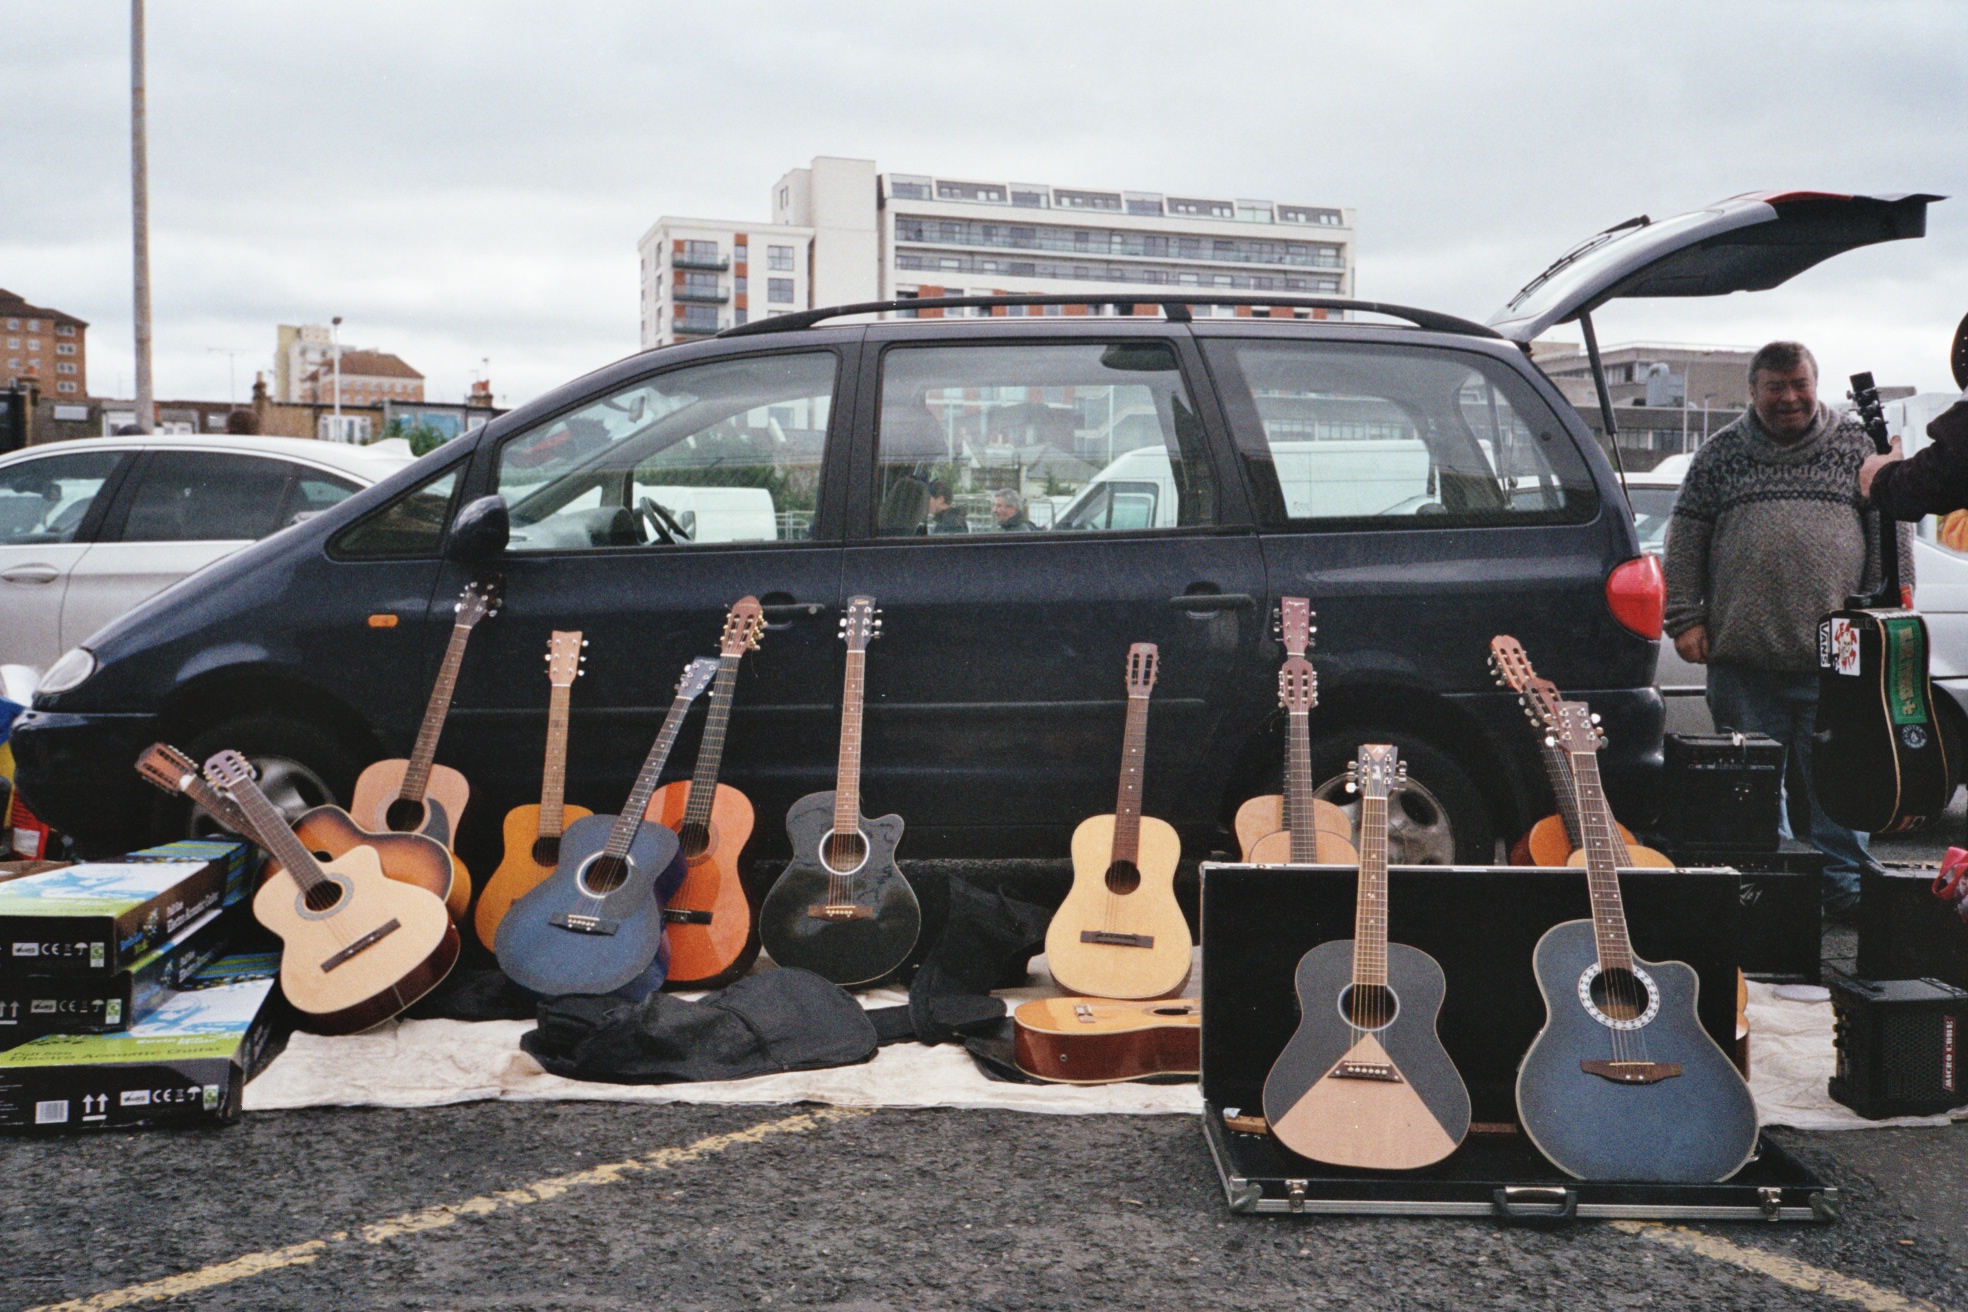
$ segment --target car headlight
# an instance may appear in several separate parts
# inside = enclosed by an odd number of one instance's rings
[[[37,694],[57,694],[69,691],[81,685],[96,671],[98,663],[95,656],[88,649],[78,646],[67,651],[44,674],[37,689]]]

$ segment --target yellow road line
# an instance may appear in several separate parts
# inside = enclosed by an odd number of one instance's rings
[[[700,1139],[688,1145],[660,1149],[650,1154],[543,1179],[508,1190],[407,1213],[361,1227],[356,1235],[371,1246],[451,1225],[462,1217],[487,1215],[555,1199],[574,1190],[622,1183],[644,1172],[666,1170],[782,1134],[804,1133],[827,1123],[868,1114],[861,1108],[823,1108]],[[341,1230],[322,1239],[249,1254],[186,1273],[28,1310],[32,1312],[97,1312],[185,1295],[281,1269],[315,1262],[335,1245],[350,1242],[350,1232]]]
[[[1612,1221],[1613,1228],[1763,1276],[1794,1288],[1857,1304],[1867,1312],[1945,1312],[1929,1301],[1892,1292],[1862,1280],[1765,1250],[1741,1246],[1719,1236],[1656,1222]]]

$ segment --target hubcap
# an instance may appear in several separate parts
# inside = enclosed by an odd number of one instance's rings
[[[290,758],[264,755],[249,755],[247,759],[252,766],[261,790],[290,823],[315,807],[332,803],[335,799],[328,785],[309,767]],[[226,832],[210,817],[194,806],[187,828],[188,837],[199,838],[218,836]]]
[[[1445,808],[1424,785],[1410,777],[1390,791],[1388,813],[1388,863],[1402,865],[1453,865],[1456,859],[1455,837]],[[1314,796],[1339,806],[1349,818],[1356,847],[1359,833],[1359,797],[1346,791],[1346,776],[1338,775],[1319,785]]]

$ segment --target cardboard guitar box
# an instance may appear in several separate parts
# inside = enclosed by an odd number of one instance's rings
[[[242,905],[209,911],[125,970],[107,978],[88,975],[11,975],[0,978],[0,1045],[8,1045],[43,1034],[107,1033],[125,1030],[157,1009],[172,990],[182,988],[195,973],[227,953],[249,930],[250,918]]]
[[[170,1124],[217,1124],[237,1118],[244,1086],[275,1053],[283,1008],[277,986],[278,954],[225,957],[193,975],[183,990],[171,992],[151,1015],[121,1034],[47,1035],[0,1052],[0,1132],[43,1133]]]
[[[1688,1185],[1577,1181],[1552,1166],[1517,1128],[1514,1087],[1517,1065],[1544,1022],[1544,1004],[1531,968],[1533,946],[1551,925],[1590,917],[1583,871],[1518,867],[1393,867],[1389,887],[1389,937],[1433,955],[1448,982],[1437,1031],[1470,1092],[1474,1129],[1459,1150],[1438,1165],[1408,1174],[1333,1168],[1296,1156],[1267,1134],[1235,1131],[1225,1115],[1261,1115],[1264,1077],[1299,1023],[1293,973],[1302,954],[1323,941],[1352,937],[1357,871],[1351,867],[1258,867],[1209,863],[1201,870],[1204,1131],[1231,1211],[1496,1216],[1508,1219],[1633,1218],[1828,1220],[1836,1216],[1838,1195],[1768,1139],[1738,1175],[1720,1184]],[[1643,959],[1685,961],[1700,977],[1700,1021],[1726,1052],[1733,1046],[1739,878],[1730,870],[1633,870],[1620,876],[1633,950]]]
[[[110,861],[84,863],[0,882],[0,978],[28,975],[70,975],[105,979],[132,968],[138,960],[210,911],[242,900],[250,889],[249,845],[237,840],[185,840],[139,851]]]

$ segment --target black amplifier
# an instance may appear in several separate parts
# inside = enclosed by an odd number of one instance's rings
[[[1830,985],[1835,1025],[1836,1068],[1827,1088],[1831,1097],[1869,1119],[1942,1114],[1968,1102],[1968,1093],[1962,1086],[1959,1046],[1968,1036],[1968,992],[1934,979],[1867,980],[1834,974]]]
[[[1889,866],[1880,871],[1862,871],[1856,973],[1862,978],[1878,980],[1934,978],[1959,988],[1968,988],[1968,925],[1951,905],[1932,893],[1937,871],[1931,867]]]
[[[1776,850],[1779,844],[1780,793],[1785,754],[1782,744],[1759,734],[1722,733],[1714,734],[1669,734],[1664,738],[1661,834],[1666,849],[1712,852]]]

